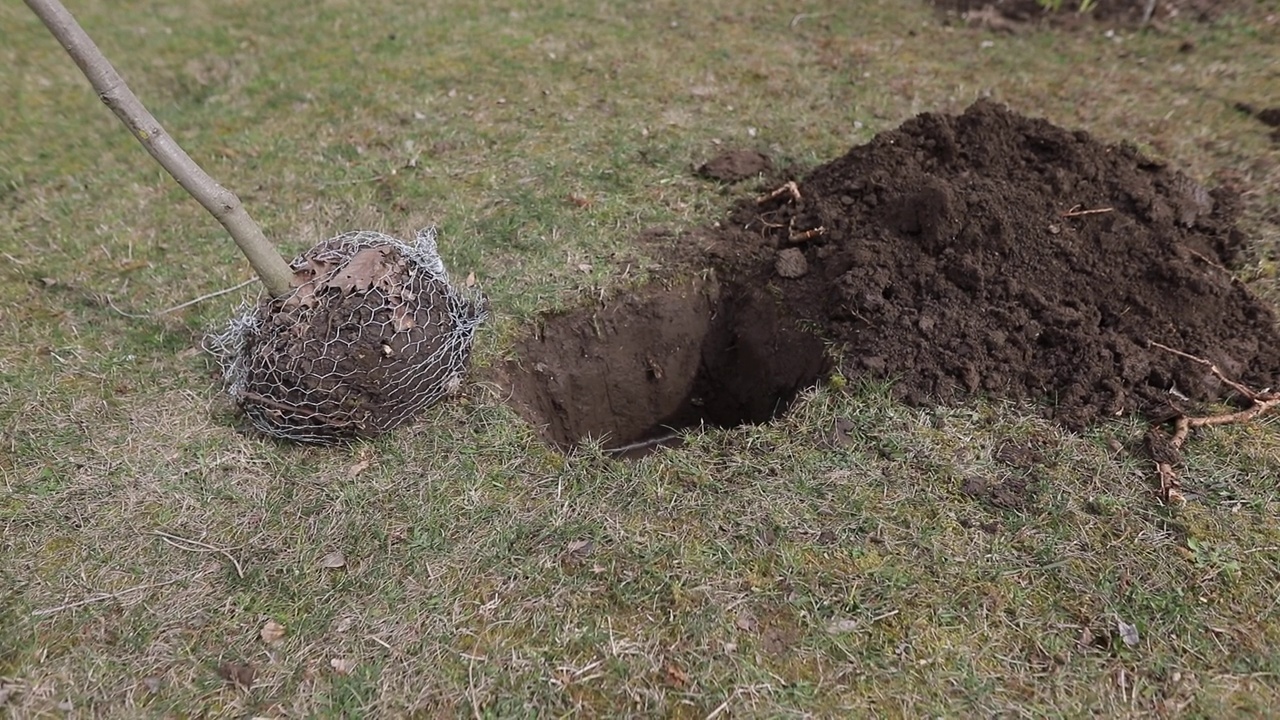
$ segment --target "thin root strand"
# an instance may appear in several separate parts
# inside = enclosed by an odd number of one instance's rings
[[[1174,432],[1168,443],[1175,449],[1180,450],[1188,439],[1193,428],[1247,423],[1280,405],[1280,392],[1257,391],[1229,378],[1213,363],[1197,356],[1149,340],[1148,344],[1208,368],[1218,378],[1252,403],[1249,408],[1231,413],[1208,416],[1189,416],[1182,413],[1174,419]],[[1185,504],[1186,500],[1178,474],[1172,463],[1161,459],[1155,459],[1156,472],[1159,482],[1159,492],[1162,502],[1171,505]]]
[[[788,181],[780,187],[756,200],[756,204],[763,204],[788,194],[793,202],[800,202],[802,197],[796,181]]]

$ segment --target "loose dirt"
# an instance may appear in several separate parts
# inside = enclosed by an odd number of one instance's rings
[[[1162,0],[1153,3],[1146,0],[1097,0],[1086,13],[1078,13],[1079,0],[1062,0],[1062,8],[1056,11],[1047,10],[1038,0],[932,0],[933,5],[944,11],[961,15],[968,23],[984,25],[996,30],[1015,31],[1026,25],[1045,23],[1060,27],[1081,27],[1094,23],[1125,27],[1135,27],[1153,23],[1160,24],[1177,20],[1188,20],[1196,22],[1209,22],[1238,6],[1248,5],[1238,0]]]
[[[703,178],[731,183],[758,176],[772,169],[771,160],[760,152],[749,150],[730,150],[715,157],[700,166],[696,173]]]
[[[831,347],[846,377],[892,379],[895,395],[912,404],[957,402],[976,395],[1034,400],[1069,428],[1128,413],[1158,414],[1176,396],[1207,402],[1229,390],[1204,367],[1152,346],[1152,341],[1208,359],[1232,377],[1259,388],[1280,384],[1280,336],[1272,309],[1233,278],[1229,268],[1240,259],[1247,239],[1235,228],[1238,197],[1228,190],[1212,190],[1124,145],[1110,145],[982,100],[960,115],[923,114],[807,174],[792,191],[744,199],[721,226],[664,241],[662,252],[685,257],[686,276],[713,275],[715,283],[677,281],[647,288],[611,307],[546,320],[541,334],[520,345],[521,360],[509,368],[517,404],[558,443],[572,443],[586,434],[628,444],[666,426],[758,421],[785,407],[797,391],[827,370],[820,348]]]

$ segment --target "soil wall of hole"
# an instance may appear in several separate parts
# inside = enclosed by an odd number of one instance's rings
[[[759,290],[698,279],[648,285],[607,305],[543,319],[537,332],[517,346],[519,359],[506,367],[515,407],[554,444],[568,447],[591,436],[611,449],[670,434],[671,430],[704,424],[723,427],[766,421],[785,409],[800,390],[813,384],[826,366],[823,339],[802,329],[780,299]]]

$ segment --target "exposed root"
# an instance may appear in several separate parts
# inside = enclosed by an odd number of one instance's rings
[[[1182,504],[1186,502],[1176,468],[1181,462],[1181,449],[1189,437],[1193,428],[1222,425],[1247,423],[1268,412],[1280,405],[1280,393],[1269,390],[1256,391],[1228,377],[1212,362],[1153,341],[1148,341],[1149,345],[1206,367],[1220,380],[1252,403],[1248,408],[1235,412],[1209,416],[1191,416],[1180,414],[1172,420],[1175,429],[1171,437],[1157,426],[1152,428],[1147,437],[1147,445],[1156,467],[1161,500],[1167,504]]]
[[[808,230],[798,231],[794,230],[794,217],[789,230],[789,242],[795,244],[802,243],[825,234],[827,229],[823,226],[819,226]]]
[[[1077,205],[1066,211],[1060,214],[1060,217],[1067,218],[1078,217],[1113,212],[1115,208],[1109,207],[1090,209],[1082,209],[1082,206]]]
[[[788,182],[771,192],[756,199],[757,204],[763,204],[788,194],[791,200],[798,203],[803,200],[797,184],[794,180]]]
[[[786,198],[788,202],[799,203],[803,200],[797,182],[789,181],[776,189],[756,199],[757,205],[763,205],[779,198]],[[793,244],[799,244],[824,235],[828,232],[823,225],[803,230],[797,230],[795,226],[796,218],[792,216],[786,225],[788,234],[787,241]],[[760,221],[765,227],[774,228],[782,227],[782,225],[771,223],[761,217]]]

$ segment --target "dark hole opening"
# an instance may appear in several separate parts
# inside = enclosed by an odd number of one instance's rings
[[[776,298],[757,290],[699,281],[668,287],[650,285],[607,306],[544,319],[538,332],[518,346],[519,359],[507,365],[515,408],[552,443],[567,449],[587,438],[599,439],[619,457],[638,456],[676,440],[679,430],[704,424],[725,427],[766,422],[785,411],[799,392],[814,385],[829,367],[822,339],[800,328],[798,321]]]

